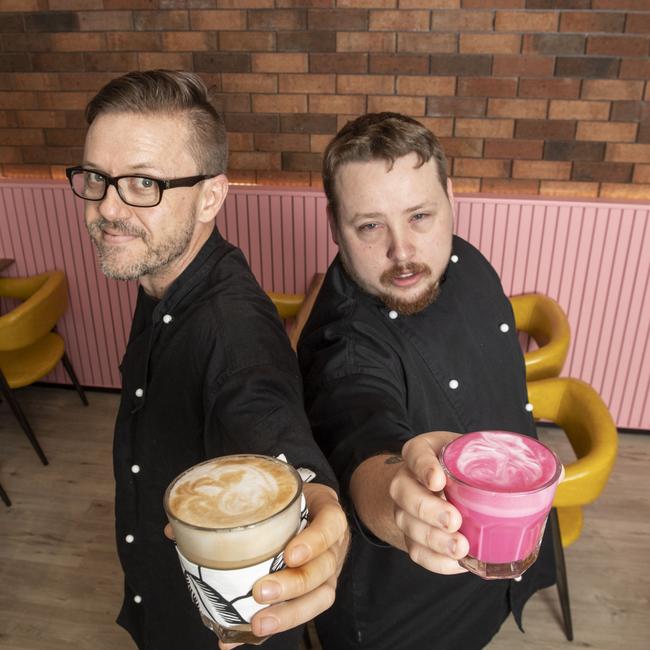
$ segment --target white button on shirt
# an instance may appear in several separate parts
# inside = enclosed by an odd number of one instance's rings
[[[135,393],[136,397],[142,397],[144,394],[144,390],[141,388],[139,388],[135,390]]]
[[[454,254],[450,257],[451,262],[456,263],[460,260],[459,259],[458,255]]]
[[[393,310],[390,310],[388,314],[389,318],[394,320],[395,319],[399,316],[398,315],[397,311]]]
[[[142,601],[142,597],[139,595],[135,595],[133,599],[136,604],[140,604]]]
[[[454,379],[453,379],[449,381],[449,387],[453,390],[457,389],[459,387],[459,383],[458,380]]]
[[[162,321],[166,324],[169,324],[173,319],[172,315],[170,314],[166,314],[162,317]]]
[[[533,406],[531,403],[527,403],[525,406],[525,410],[529,412],[532,412],[534,407]]]
[[[134,536],[131,534],[127,534],[125,537],[125,541],[129,544],[133,543],[134,539]]]
[[[508,324],[506,323],[502,323],[500,326],[500,331],[504,333],[506,333],[508,332],[510,328]]]
[[[131,469],[132,473],[136,474],[140,472],[140,466],[136,464],[135,464],[131,466]]]

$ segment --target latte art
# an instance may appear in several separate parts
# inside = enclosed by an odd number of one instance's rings
[[[211,528],[230,528],[259,522],[282,510],[296,494],[296,482],[294,476],[282,467],[250,456],[245,463],[220,459],[199,465],[188,472],[176,483],[170,495],[169,506],[172,513],[187,524]]]

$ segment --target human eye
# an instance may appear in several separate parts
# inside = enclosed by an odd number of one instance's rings
[[[422,221],[426,219],[426,218],[430,216],[428,213],[424,212],[417,212],[411,216],[411,220],[415,222]]]
[[[362,233],[367,233],[371,232],[375,230],[379,227],[377,223],[371,222],[373,223],[368,223],[362,224],[357,227],[357,230]]]
[[[105,176],[101,173],[90,170],[83,170],[85,186],[90,187],[96,187],[104,184],[105,180]]]
[[[129,190],[135,192],[143,194],[150,194],[156,187],[156,182],[154,179],[147,177],[134,176],[128,178],[129,186]]]

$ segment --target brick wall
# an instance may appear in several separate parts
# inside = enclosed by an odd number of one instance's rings
[[[329,139],[346,120],[366,111],[394,110],[416,117],[437,132],[447,151],[458,191],[642,199],[650,199],[650,0],[0,0],[0,175],[60,177],[64,166],[80,161],[84,134],[83,108],[90,97],[110,78],[132,69],[160,67],[197,71],[213,86],[231,136],[230,178],[246,182],[319,185],[320,155]]]

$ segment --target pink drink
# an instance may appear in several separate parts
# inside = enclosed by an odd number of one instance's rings
[[[447,477],[445,496],[462,514],[461,532],[469,541],[469,554],[459,563],[469,570],[484,578],[517,578],[536,560],[546,521],[561,472],[561,465],[555,453],[534,438],[506,431],[482,431],[463,435],[445,446],[441,454],[441,462]]]

